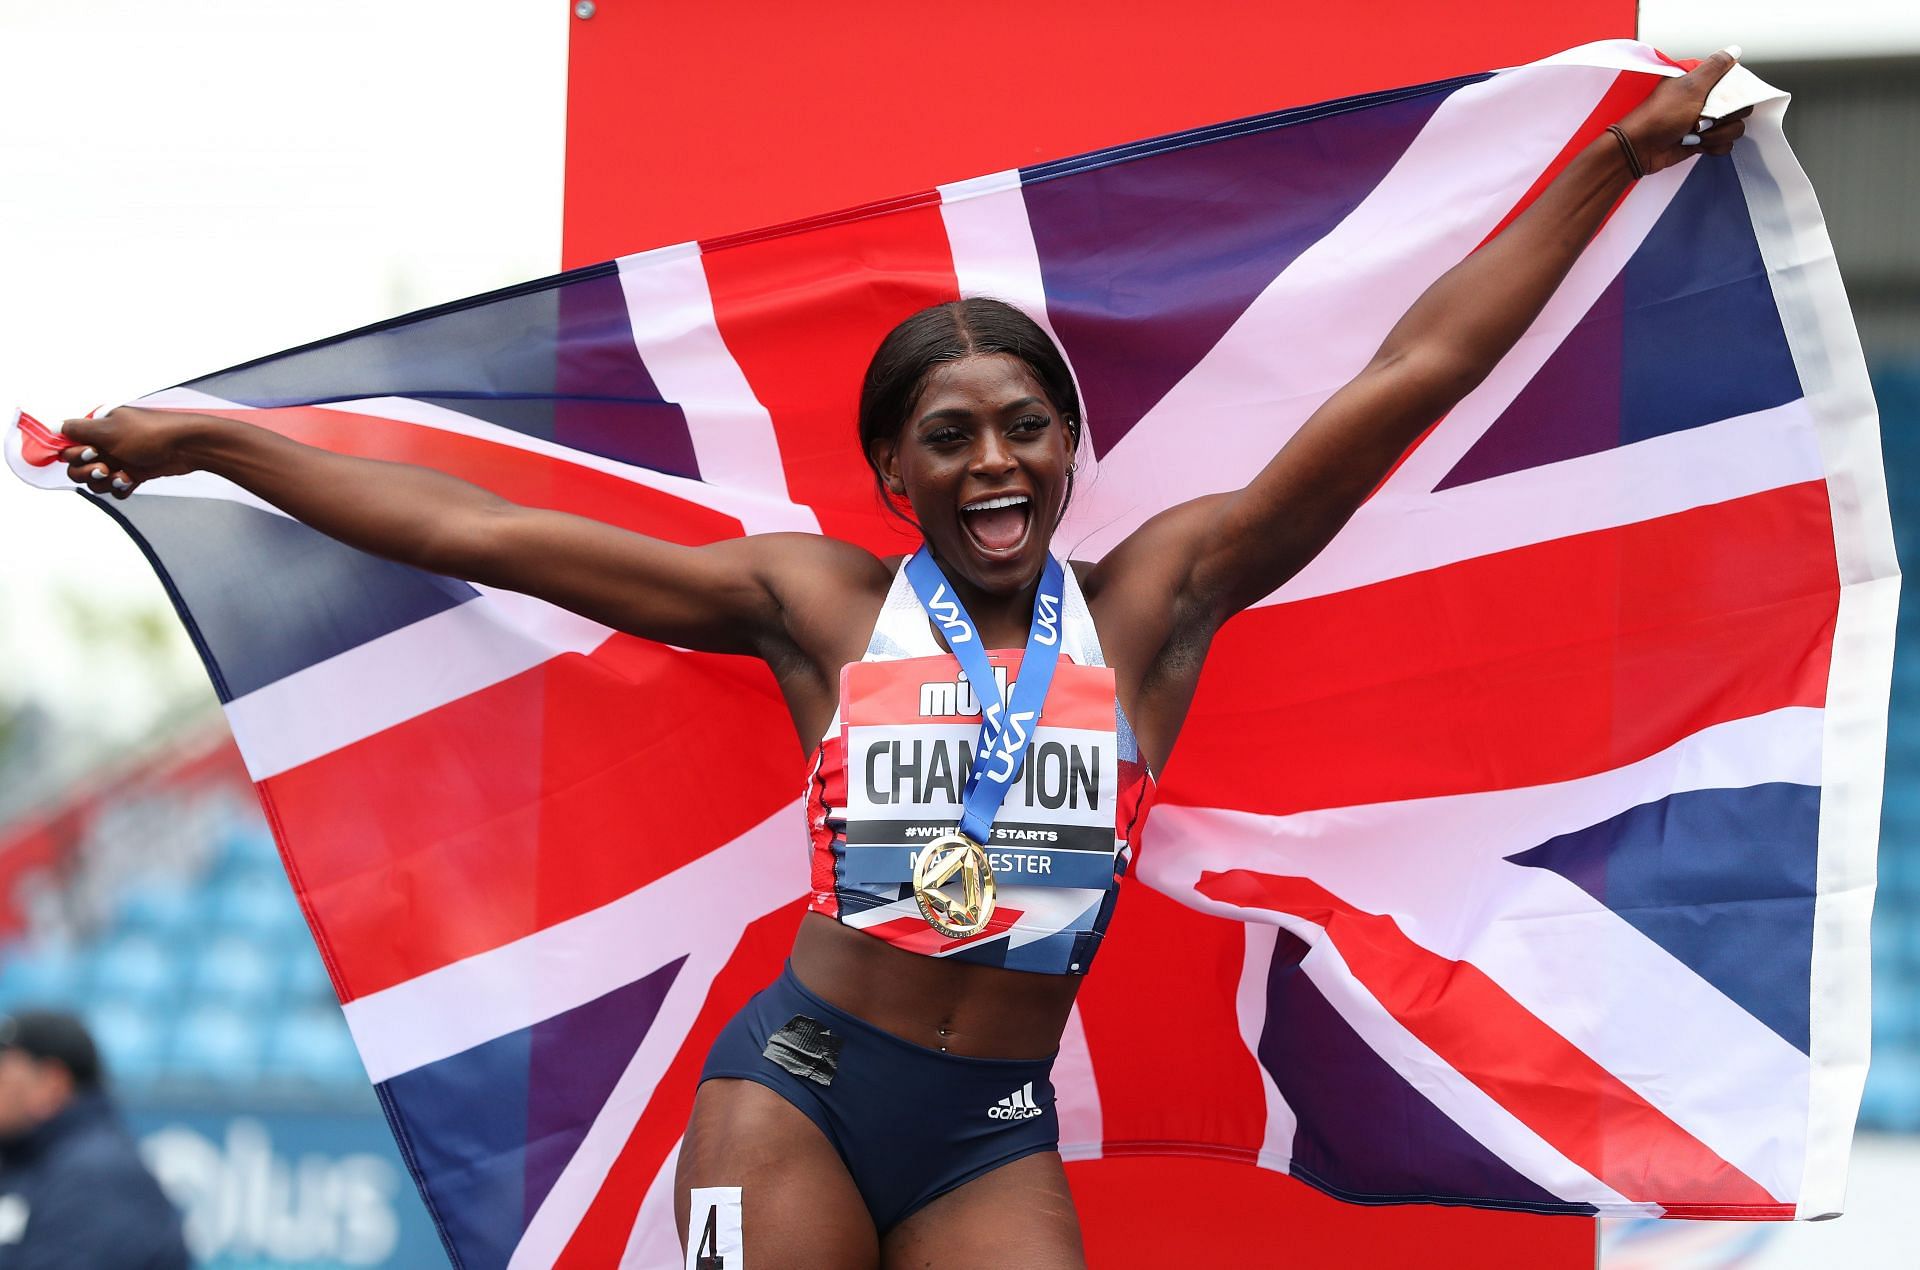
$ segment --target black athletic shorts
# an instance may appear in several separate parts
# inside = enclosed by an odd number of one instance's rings
[[[752,998],[721,1032],[710,1053],[700,1079],[737,1078],[764,1084],[808,1116],[839,1153],[882,1235],[935,1198],[999,1166],[1031,1154],[1058,1149],[1058,1125],[1049,1075],[1054,1059],[998,1059],[955,1055],[910,1043],[830,1005],[801,986],[789,965],[775,982]]]

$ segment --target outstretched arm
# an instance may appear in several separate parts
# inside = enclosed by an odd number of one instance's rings
[[[1396,324],[1366,368],[1324,403],[1253,480],[1240,491],[1196,500],[1151,521],[1101,563],[1101,571],[1169,570],[1166,590],[1176,597],[1172,621],[1210,630],[1279,587],[1318,554],[1411,444],[1480,383],[1530,326],[1635,176],[1617,137],[1608,131],[1584,148],[1528,209],[1499,235],[1438,279]],[[1693,131],[1709,91],[1734,64],[1733,55],[1721,51],[1684,76],[1665,80],[1620,125],[1645,171],[1657,171],[1699,152],[1725,154],[1745,128],[1738,115],[1700,135]]]
[[[871,556],[847,545],[804,533],[754,536],[692,547],[656,539],[580,516],[516,504],[454,477],[420,466],[351,457],[308,446],[254,425],[215,416],[123,407],[99,419],[68,420],[62,430],[76,445],[63,453],[72,478],[99,493],[124,498],[144,480],[201,470],[223,476],[310,526],[351,546],[430,571],[537,596],[620,630],[700,650],[779,657],[795,645],[794,620],[779,580],[878,566]]]

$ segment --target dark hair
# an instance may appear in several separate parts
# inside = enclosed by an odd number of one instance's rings
[[[102,1082],[102,1064],[93,1039],[79,1018],[65,1011],[48,1009],[25,1009],[0,1017],[0,1051],[17,1050],[37,1061],[59,1062],[70,1073],[75,1089],[83,1091],[99,1087]]]
[[[1071,372],[1050,335],[1026,313],[1002,300],[975,296],[922,309],[897,325],[880,343],[864,377],[858,415],[860,450],[873,472],[880,497],[889,509],[913,523],[887,485],[873,454],[875,446],[898,436],[935,366],[982,354],[1008,354],[1021,360],[1032,371],[1070,431],[1070,452],[1077,448],[1081,432],[1081,403]],[[1067,500],[1072,496],[1072,472],[1068,471]]]

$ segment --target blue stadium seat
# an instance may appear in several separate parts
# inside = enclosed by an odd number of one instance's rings
[[[22,942],[0,953],[0,1005],[10,1009],[25,1005],[59,1005],[72,1001],[82,987],[84,964],[74,951],[58,945],[40,945]]]
[[[1882,864],[1894,855],[1920,851],[1920,790],[1910,789],[1890,781],[1885,790],[1882,807]],[[1890,771],[1899,758],[1898,752],[1890,752],[1889,761]]]
[[[1910,907],[1920,906],[1920,840],[1902,843],[1883,845],[1878,861],[1880,882],[1883,894]]]
[[[215,920],[223,928],[277,941],[289,939],[296,932],[304,934],[304,922],[289,884],[283,875],[261,869],[246,869],[221,878],[212,892],[212,903]]]
[[[1893,968],[1906,974],[1910,979],[1920,983],[1920,901],[1909,901],[1898,910],[1891,913],[1892,940],[1886,950],[1892,954]],[[1920,996],[1914,999],[1915,1008],[1920,1008]]]
[[[253,1084],[260,1076],[261,1038],[248,1014],[226,1006],[196,1007],[177,1021],[168,1068],[174,1077],[236,1085]]]
[[[145,934],[129,934],[115,937],[93,952],[93,990],[100,995],[130,1000],[149,1010],[166,1009],[179,988],[180,969],[169,946]]]
[[[229,828],[223,833],[219,844],[218,859],[223,866],[247,869],[262,868],[277,872],[281,866],[277,848],[269,831],[264,825],[251,824]]]
[[[1863,1099],[1862,1122],[1870,1127],[1905,1133],[1920,1131],[1920,1048],[1889,1048],[1874,1054],[1867,1084],[1867,1097]]]
[[[243,936],[230,934],[217,938],[201,949],[196,958],[190,986],[195,1003],[227,1005],[242,1008],[256,1008],[276,1002],[280,994],[281,971],[277,957],[254,941]]]
[[[147,934],[162,939],[180,938],[195,930],[202,917],[202,907],[194,889],[180,882],[169,880],[148,882],[132,887],[121,900],[116,916],[116,928],[121,932]]]
[[[109,1081],[119,1087],[142,1085],[152,1081],[162,1071],[165,1034],[154,1012],[131,1002],[112,999],[94,1001],[85,1011],[87,1021],[102,1055]]]
[[[269,1038],[266,1063],[269,1075],[327,1087],[349,1087],[366,1084],[367,1077],[340,1010],[333,1007],[308,1007],[282,1016],[276,1023]]]
[[[1876,959],[1873,978],[1871,1008],[1874,1061],[1877,1065],[1881,1053],[1920,1043],[1920,1017],[1916,1017],[1916,1010],[1920,1008],[1920,979],[1900,973],[1887,966],[1884,959]]]
[[[310,940],[288,944],[283,955],[283,985],[289,1005],[312,1005],[330,1006],[337,1000],[319,951]]]

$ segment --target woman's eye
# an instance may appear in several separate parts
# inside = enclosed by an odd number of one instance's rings
[[[1014,427],[1016,431],[1024,431],[1029,432],[1043,430],[1048,426],[1049,420],[1042,416],[1030,416],[1022,418],[1015,423]]]
[[[929,444],[944,445],[965,441],[965,435],[957,429],[951,428],[940,428],[926,435],[925,439]]]

